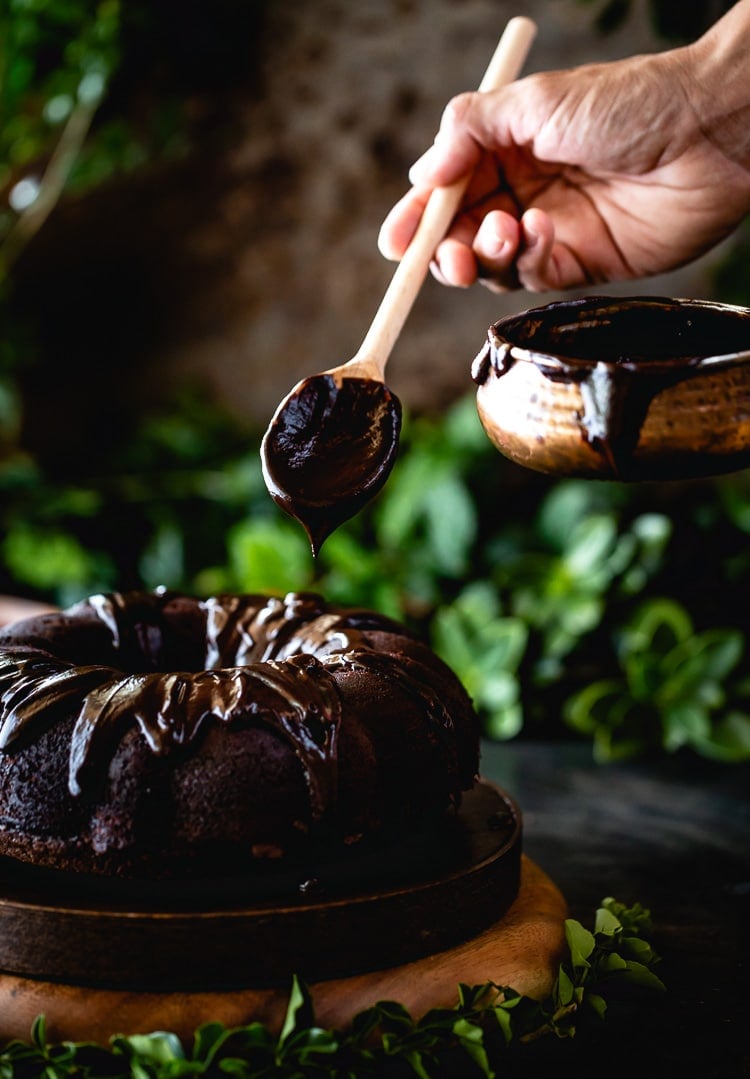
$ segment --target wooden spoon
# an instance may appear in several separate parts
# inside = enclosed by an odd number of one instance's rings
[[[398,266],[359,350],[350,361],[300,381],[277,408],[260,446],[265,483],[274,501],[304,526],[316,556],[329,533],[357,512],[382,488],[395,462],[401,425],[401,405],[384,381],[386,364],[425,278],[438,243],[446,234],[469,181],[469,174],[449,186],[433,190],[413,239]],[[479,86],[481,93],[497,89],[517,78],[536,32],[536,24],[525,16],[510,19]]]

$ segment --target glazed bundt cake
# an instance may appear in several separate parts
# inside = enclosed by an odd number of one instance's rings
[[[478,728],[471,702],[455,675],[426,645],[400,625],[374,612],[334,607],[315,594],[291,593],[283,599],[256,595],[221,595],[204,599],[160,590],[93,596],[64,611],[32,617],[0,629],[0,855],[49,868],[148,879],[247,873],[317,843],[341,848],[448,811],[473,784],[478,768]]]

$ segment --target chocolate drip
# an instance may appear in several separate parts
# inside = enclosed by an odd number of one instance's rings
[[[370,378],[348,377],[339,380],[328,374],[321,374],[304,380],[285,401],[274,417],[264,437],[261,448],[264,477],[270,494],[278,505],[302,524],[308,535],[314,555],[318,553],[324,541],[338,526],[358,512],[384,485],[395,462],[401,425],[401,406],[397,397],[381,382]]]
[[[59,706],[63,706],[72,698],[86,694],[116,673],[105,667],[77,667],[49,656],[25,652],[9,651],[0,655],[0,678],[2,718],[0,725],[0,750],[4,751],[22,743],[37,722],[45,722]]]
[[[112,637],[112,646],[117,652],[121,666],[126,669],[144,667],[155,670],[163,669],[166,661],[165,628],[162,611],[170,595],[165,589],[158,589],[151,593],[130,593],[126,596],[118,592],[93,596],[83,602],[92,608]]]
[[[343,665],[358,665],[393,679],[422,697],[439,728],[448,730],[452,721],[428,681],[405,656],[391,661],[369,649],[359,625],[392,631],[393,623],[370,613],[330,611],[318,595],[292,592],[283,599],[255,596],[220,596],[201,601],[161,592],[96,596],[65,612],[67,653],[74,653],[76,627],[89,634],[93,623],[105,628],[118,666],[78,666],[69,658],[56,658],[52,641],[48,652],[23,645],[23,623],[0,636],[0,752],[12,752],[34,737],[42,726],[71,713],[75,718],[69,758],[69,791],[76,797],[91,788],[105,770],[126,730],[136,726],[154,755],[170,754],[195,742],[206,722],[258,724],[272,728],[292,749],[300,763],[307,783],[312,819],[318,819],[335,803],[337,788],[337,748],[342,702],[332,673]],[[178,605],[190,616],[199,611],[207,669],[196,671],[155,671],[165,654],[173,654]],[[196,643],[185,638],[180,641],[192,655]],[[415,667],[407,676],[399,667]]]
[[[710,305],[655,297],[634,297],[623,303],[612,297],[592,297],[555,303],[502,319],[488,330],[488,339],[472,365],[472,379],[481,387],[493,377],[502,377],[520,360],[532,363],[541,374],[552,381],[579,384],[583,408],[579,420],[581,437],[605,457],[614,478],[630,479],[633,458],[652,400],[670,387],[696,374],[707,362],[745,350],[749,338],[744,312],[725,310],[719,323]]]
[[[290,593],[283,599],[260,597],[212,597],[202,604],[207,613],[205,668],[212,669],[239,664],[277,660],[300,654],[312,654],[319,657],[332,651],[348,650],[363,637],[351,624],[351,618],[344,619],[338,614],[327,611],[320,597],[312,593]]]

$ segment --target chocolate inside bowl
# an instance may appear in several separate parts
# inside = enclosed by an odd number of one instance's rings
[[[549,304],[504,318],[489,328],[487,341],[472,364],[480,419],[490,439],[506,457],[534,470],[549,473],[625,480],[682,479],[722,473],[750,466],[750,310],[710,301],[643,296],[635,297],[594,296]]]

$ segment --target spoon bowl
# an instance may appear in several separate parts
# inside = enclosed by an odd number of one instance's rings
[[[263,439],[261,457],[266,487],[279,506],[301,523],[307,532],[313,554],[317,556],[324,541],[339,525],[359,511],[385,484],[397,456],[402,415],[401,405],[397,397],[378,379],[330,371],[302,380],[278,409]]]

